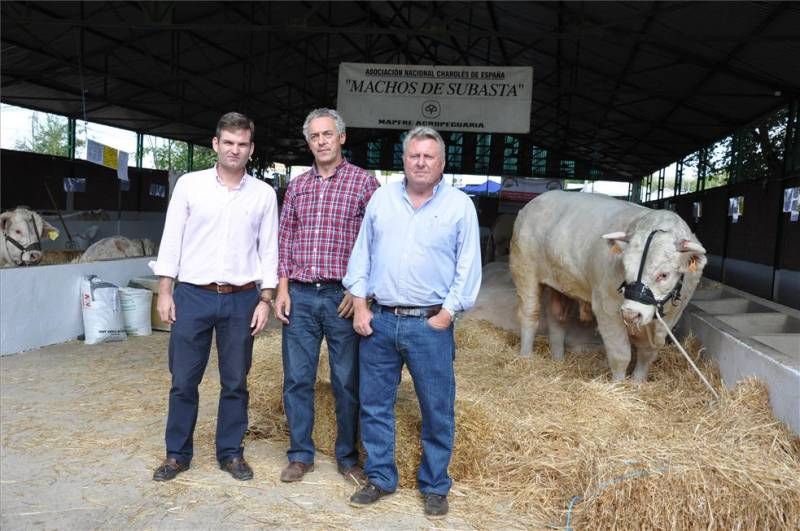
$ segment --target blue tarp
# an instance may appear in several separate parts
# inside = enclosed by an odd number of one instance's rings
[[[477,184],[467,185],[460,188],[463,191],[468,194],[474,194],[489,193],[494,194],[499,193],[501,188],[501,184],[494,181],[488,180],[483,183]]]

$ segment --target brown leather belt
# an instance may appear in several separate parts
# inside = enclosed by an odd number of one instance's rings
[[[235,293],[256,288],[256,282],[250,282],[246,284],[239,286],[227,284],[221,284],[213,283],[205,285],[194,285],[200,288],[215,292],[221,294],[226,294]]]
[[[421,307],[406,307],[398,306],[394,307],[390,306],[386,306],[375,303],[374,306],[384,312],[392,313],[399,316],[422,317],[429,318],[439,313],[442,307],[441,305]]]

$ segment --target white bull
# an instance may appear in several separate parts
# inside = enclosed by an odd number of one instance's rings
[[[36,265],[42,260],[41,239],[45,238],[56,239],[59,234],[58,230],[44,220],[38,213],[23,207],[18,207],[13,210],[0,214],[0,267],[30,265]]]
[[[90,245],[77,261],[81,263],[129,257],[151,256],[155,255],[155,246],[153,242],[147,238],[143,239],[132,239],[122,236],[111,236],[100,240]]]
[[[637,286],[641,292],[642,284],[651,290],[652,297],[663,304],[663,317],[668,326],[674,326],[697,286],[706,262],[705,251],[682,219],[671,211],[650,209],[598,194],[551,191],[539,196],[527,204],[518,214],[511,243],[510,270],[518,295],[518,315],[521,326],[521,356],[530,356],[535,333],[539,323],[542,286],[548,286],[572,298],[590,303],[605,347],[608,361],[614,380],[623,380],[631,358],[631,346],[636,347],[637,361],[632,377],[637,381],[646,380],[650,364],[665,341],[666,331],[654,318],[655,305],[623,297],[619,290],[624,281],[632,288],[625,293],[632,297]],[[556,318],[548,321],[551,351],[556,359],[563,356],[564,331]],[[640,284],[636,284],[644,249],[649,236],[651,240],[642,268]],[[679,283],[683,283],[677,301],[669,297],[676,295]]]

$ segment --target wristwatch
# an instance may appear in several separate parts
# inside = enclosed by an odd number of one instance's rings
[[[273,300],[272,298],[266,297],[260,297],[260,301],[265,303],[269,306],[272,306],[274,301]]]

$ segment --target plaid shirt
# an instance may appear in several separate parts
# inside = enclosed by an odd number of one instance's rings
[[[366,171],[343,160],[329,179],[322,178],[314,167],[291,181],[286,192],[280,218],[279,235],[279,256],[278,277],[302,282],[340,280],[345,276],[350,253],[358,234],[368,201],[379,186],[378,181]]]

